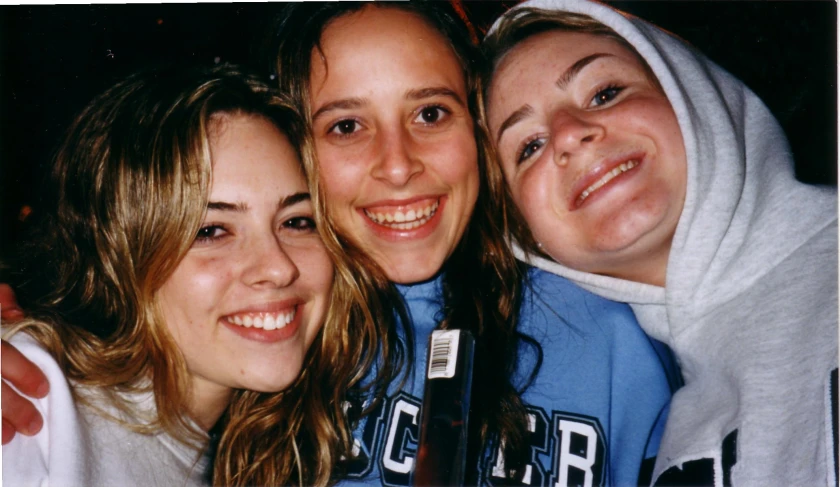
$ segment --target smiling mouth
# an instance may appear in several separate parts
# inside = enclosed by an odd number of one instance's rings
[[[605,174],[594,183],[583,190],[577,198],[575,202],[575,207],[580,207],[587,198],[611,181],[620,175],[636,167],[640,164],[640,161],[634,159],[620,164],[610,171]]]
[[[246,328],[256,328],[270,331],[284,328],[294,320],[297,310],[296,306],[289,311],[272,313],[265,312],[240,314],[225,317],[224,319],[231,324]]]
[[[386,210],[385,208],[365,208],[364,212],[368,219],[377,225],[396,230],[410,230],[418,228],[430,221],[437,211],[441,201],[438,199],[430,203],[403,206],[399,211]]]

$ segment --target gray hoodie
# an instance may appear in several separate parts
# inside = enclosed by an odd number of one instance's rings
[[[653,475],[656,484],[795,486],[836,485],[836,396],[838,351],[837,190],[797,183],[791,153],[782,129],[760,99],[739,81],[691,47],[653,25],[600,4],[579,0],[530,0],[509,11],[524,6],[588,14],[611,28],[633,45],[654,71],[677,115],[687,152],[687,194],[670,253],[665,288],[573,270],[557,263],[517,251],[519,257],[543,269],[559,274],[606,298],[630,303],[646,333],[672,347],[682,368],[686,385],[675,394]]]

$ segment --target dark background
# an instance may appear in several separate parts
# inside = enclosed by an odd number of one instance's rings
[[[280,5],[265,3],[238,3],[230,4],[180,4],[0,6],[0,257],[4,256],[21,231],[23,207],[37,207],[39,181],[62,134],[74,114],[94,96],[123,75],[150,62],[188,60],[211,64],[215,62],[246,62],[251,56],[251,47]],[[689,41],[756,91],[778,118],[788,134],[797,162],[797,175],[805,182],[837,184],[837,108],[836,3],[831,1],[642,1],[609,3],[651,21]],[[466,2],[462,5],[478,27],[486,25],[511,2]]]

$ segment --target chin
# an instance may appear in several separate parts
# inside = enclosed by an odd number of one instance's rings
[[[431,271],[412,269],[401,269],[399,270],[389,271],[386,273],[389,280],[397,284],[401,284],[408,285],[427,281],[433,278],[436,274],[438,270]]]
[[[445,263],[445,260],[434,257],[434,252],[420,252],[419,255],[405,255],[409,253],[395,256],[390,262],[386,263],[376,262],[381,265],[388,279],[397,284],[412,284],[427,281],[434,278]],[[395,266],[394,261],[398,261]]]
[[[241,388],[253,391],[263,393],[274,393],[283,391],[291,387],[298,375],[290,378],[286,377],[275,381],[254,383]]]
[[[239,388],[264,393],[273,393],[282,391],[291,387],[304,368],[302,366],[293,370],[285,370],[281,369],[266,370],[264,374],[254,374],[241,381]]]
[[[590,235],[590,239],[593,249],[602,252],[630,252],[636,254],[643,254],[651,252],[662,246],[664,242],[672,237],[676,226],[676,221],[669,225],[667,211],[653,213],[649,212],[633,212],[616,215],[602,222]]]

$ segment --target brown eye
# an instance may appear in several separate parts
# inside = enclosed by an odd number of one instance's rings
[[[424,121],[428,123],[433,123],[437,121],[440,117],[440,110],[437,108],[428,108],[421,111],[421,115]]]
[[[316,225],[314,219],[310,217],[295,217],[287,220],[283,222],[283,227],[286,228],[298,231],[315,231]]]
[[[330,132],[335,132],[341,135],[348,135],[354,133],[358,128],[358,124],[355,120],[349,119],[344,119],[346,120],[341,120],[335,124],[330,128]]]
[[[199,243],[210,242],[218,239],[224,236],[227,232],[225,228],[220,225],[206,225],[199,229],[194,240],[195,243]]]
[[[431,125],[441,122],[449,112],[444,108],[440,106],[429,106],[421,109],[415,119],[415,122]]]

